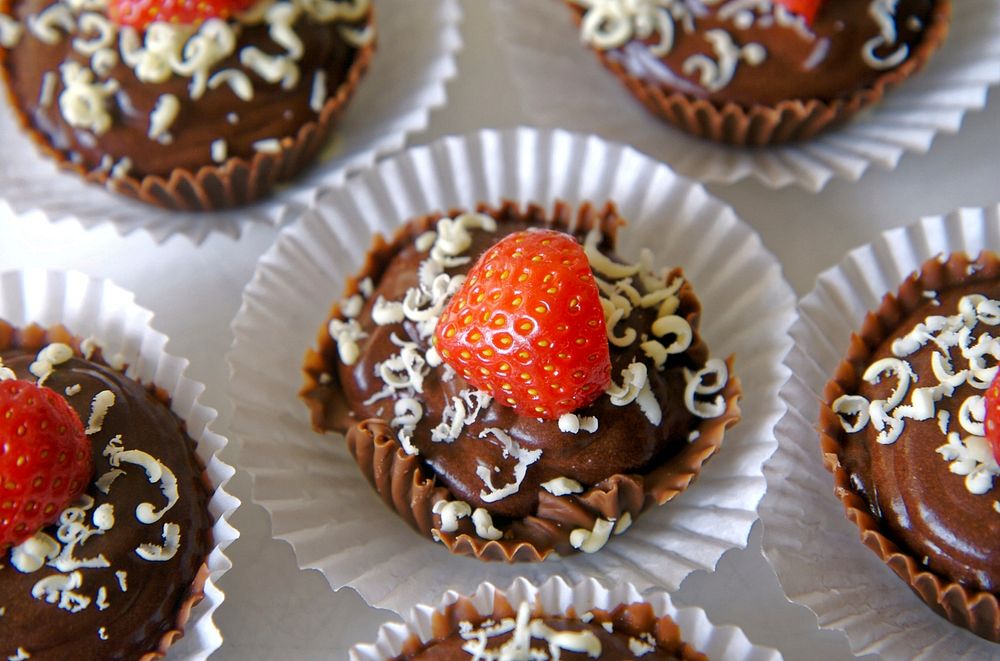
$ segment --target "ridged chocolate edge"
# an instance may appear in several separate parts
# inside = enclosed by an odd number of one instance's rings
[[[593,609],[594,617],[593,622],[616,622],[615,633],[621,633],[638,638],[644,634],[651,635],[660,649],[666,651],[682,661],[706,661],[707,657],[683,641],[679,625],[668,615],[657,617],[652,606],[647,602],[619,603],[610,610]],[[469,597],[461,596],[454,602],[434,612],[431,624],[431,639],[424,643],[416,633],[403,643],[401,655],[394,658],[398,661],[459,633],[462,622],[470,622],[477,626],[488,619],[498,622],[503,618],[516,618],[517,609],[502,592],[496,591],[492,610],[487,613],[481,613]],[[578,615],[571,606],[566,612],[548,612],[536,601],[532,610],[532,617],[563,617],[567,619],[578,619]]]
[[[102,186],[114,192],[154,206],[181,211],[196,212],[219,210],[247,205],[268,195],[277,184],[291,179],[313,162],[325,145],[333,130],[336,120],[352,96],[369,65],[376,48],[374,41],[357,52],[344,80],[333,95],[328,98],[317,118],[302,125],[295,135],[280,137],[281,151],[274,153],[256,152],[252,158],[231,157],[222,163],[205,165],[193,172],[184,168],[175,169],[169,176],[148,175],[140,179],[128,174],[113,178],[105,170],[90,170],[69,160],[66,153],[56,149],[41,132],[33,128],[14,95],[5,66],[1,68],[8,101],[19,124],[44,155],[54,160],[61,169],[75,173],[90,183]],[[368,25],[375,25],[374,8],[370,8]],[[0,10],[8,10],[11,0],[1,0]],[[0,48],[0,64],[6,61],[6,52]]]
[[[977,282],[1000,279],[1000,256],[984,251],[973,261],[963,253],[955,253],[946,259],[934,258],[924,263],[918,272],[910,275],[895,294],[887,293],[878,309],[867,314],[859,333],[853,333],[845,357],[824,389],[818,427],[824,465],[834,475],[836,495],[844,505],[846,517],[858,526],[862,542],[890,567],[931,609],[948,620],[988,640],[1000,643],[1000,604],[996,595],[990,592],[967,588],[948,577],[929,571],[921,562],[884,533],[880,520],[873,515],[866,500],[852,486],[849,473],[840,461],[846,435],[839,417],[832,409],[832,403],[842,395],[857,392],[861,377],[876,350],[906,317],[926,302],[925,291],[940,291]],[[968,272],[970,265],[977,269],[971,276]]]
[[[39,350],[50,343],[63,343],[71,346],[75,355],[79,357],[83,355],[80,346],[81,338],[74,335],[64,326],[59,324],[46,328],[33,323],[23,328],[18,328],[0,318],[0,351],[14,349]],[[145,653],[140,657],[138,661],[152,661],[163,658],[173,643],[183,637],[185,627],[190,618],[191,611],[205,596],[204,588],[209,577],[208,553],[188,588],[186,598],[179,604],[172,628],[162,633],[155,649]],[[146,388],[169,408],[169,397],[165,392],[147,383]],[[203,472],[203,480],[209,498],[214,489]],[[100,358],[100,348],[95,350],[95,358]],[[195,455],[196,461],[201,464],[200,459]]]
[[[434,528],[433,504],[452,495],[446,487],[437,485],[436,476],[418,457],[407,455],[399,446],[387,420],[366,420],[356,424],[350,422],[346,402],[339,402],[338,417],[343,421],[348,447],[366,478],[378,492],[385,504],[422,535],[440,542],[454,554],[473,556],[481,560],[509,562],[539,562],[555,551],[563,556],[580,552],[569,543],[570,533],[577,528],[593,529],[597,517],[616,522],[627,514],[634,520],[652,504],[662,505],[677,496],[696,478],[705,462],[719,450],[726,430],[740,419],[739,398],[743,395],[739,378],[733,375],[733,357],[726,361],[731,376],[723,392],[727,410],[719,417],[701,421],[698,440],[683,447],[680,452],[645,474],[614,474],[579,495],[556,497],[542,490],[536,515],[511,522],[501,540],[486,540],[468,532],[443,533]],[[548,227],[583,233],[596,226],[605,235],[601,248],[613,252],[618,227],[626,224],[610,202],[600,211],[588,203],[581,205],[574,218],[572,209],[564,202],[556,202],[551,215],[534,203],[523,209],[509,200],[496,208],[480,204],[477,210],[497,218],[512,217]],[[299,393],[310,409],[313,428],[325,432],[325,409],[319,391],[337,388],[337,346],[326,330],[329,320],[341,317],[338,303],[317,335],[318,350],[308,349],[304,362],[305,385]],[[359,275],[347,281],[345,298],[358,293],[358,283],[367,276],[377,282],[390,258],[404,245],[431,228],[442,215],[436,214],[414,219],[398,229],[390,244],[378,235]],[[687,281],[681,289],[682,305],[693,311],[688,319],[695,331],[692,349],[705,345],[696,329],[700,305]],[[322,374],[333,375],[334,381],[324,386],[319,382]],[[468,528],[470,524],[464,519],[461,527]]]
[[[863,88],[846,97],[828,101],[816,99],[784,100],[773,105],[757,104],[747,107],[732,102],[720,103],[696,97],[635,77],[604,51],[593,49],[598,60],[654,115],[679,129],[705,139],[737,146],[758,147],[778,145],[808,140],[827,129],[847,121],[859,112],[879,102],[889,90],[919,71],[944,41],[949,31],[952,12],[952,0],[937,0],[931,25],[925,30],[924,37],[904,63],[877,78],[871,86]],[[572,8],[575,21],[580,22],[580,7],[571,0],[563,1]]]

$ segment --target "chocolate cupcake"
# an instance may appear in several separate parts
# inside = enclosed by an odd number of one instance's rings
[[[194,605],[200,602],[209,573],[208,555],[215,547],[212,516],[207,509],[211,490],[184,424],[171,410],[164,391],[142,385],[109,366],[95,342],[76,338],[60,326],[45,330],[33,325],[20,330],[0,321],[0,378],[32,387],[42,382],[44,392],[65,400],[86,429],[93,460],[93,478],[77,500],[55,515],[57,520],[6,551],[0,575],[0,600],[4,625],[0,631],[0,651],[14,659],[82,659],[159,658],[182,632]],[[4,520],[8,515],[9,493],[5,493]],[[20,411],[9,407],[5,415],[20,415]]]
[[[552,553],[595,552],[650,505],[664,503],[683,491],[721,444],[724,431],[738,419],[739,380],[730,375],[732,362],[711,358],[697,330],[701,306],[680,270],[654,274],[649,253],[633,265],[613,257],[616,232],[623,221],[610,205],[600,212],[584,204],[574,218],[563,204],[550,215],[534,205],[523,210],[509,203],[447,218],[435,215],[415,219],[400,229],[389,244],[378,237],[366,263],[320,333],[318,349],[306,355],[304,396],[316,430],[344,432],[355,460],[387,505],[418,531],[456,552],[490,560],[538,561]],[[464,328],[465,340],[493,342],[474,349],[478,357],[499,360],[475,365],[448,356],[450,320],[469,317],[462,305],[487,299],[465,289],[485,282],[475,258],[509,241],[521,241],[527,231],[527,242],[570,235],[589,268],[570,279],[592,281],[598,318],[541,320],[559,299],[560,267],[540,256],[530,258],[534,271],[511,271],[513,281],[498,288],[510,296],[501,305],[525,306],[508,333]],[[544,300],[532,301],[517,285],[535,276],[556,278]],[[501,309],[476,309],[475,316],[494,323]],[[599,366],[601,351],[608,361],[592,383],[588,360]],[[531,347],[509,341],[520,333],[530,338]],[[492,385],[477,378],[484,370],[499,379]],[[584,326],[599,331],[600,343],[584,333]],[[548,410],[548,403],[561,402],[569,408]]]
[[[996,596],[1000,587],[1000,560],[994,550],[1000,529],[1000,497],[993,483],[1000,470],[991,448],[985,423],[1000,350],[992,334],[1000,317],[1000,260],[990,252],[973,260],[962,254],[928,261],[867,317],[825,390],[819,425],[825,464],[835,477],[837,494],[864,541],[937,614],[992,641],[1000,642],[1000,613]]]
[[[599,59],[655,115],[688,132],[717,141],[746,146],[772,145],[807,139],[878,102],[887,90],[919,70],[947,36],[951,13],[951,0],[902,0],[897,3],[868,0],[797,3],[816,12],[810,19],[792,12],[779,0],[758,3],[716,2],[695,7],[682,2],[634,3],[619,0],[597,3],[587,0],[566,0],[581,26],[582,39],[594,49]]]
[[[322,0],[319,4],[284,0],[218,0],[190,5],[116,0],[82,3],[65,0],[9,0],[0,6],[0,61],[10,100],[20,121],[45,154],[86,179],[147,203],[183,210],[212,210],[246,204],[266,195],[279,182],[288,180],[310,163],[322,149],[340,113],[367,67],[374,48],[374,20],[369,0]]]

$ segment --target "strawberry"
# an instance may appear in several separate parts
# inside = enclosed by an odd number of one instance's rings
[[[435,331],[436,348],[442,359],[473,385],[526,416],[551,419],[584,406],[596,399],[610,383],[610,360],[604,315],[596,283],[584,250],[572,236],[551,230],[531,230],[512,233],[487,250],[470,270],[463,285],[446,306]]]
[[[64,399],[54,391],[28,381],[9,379],[0,382],[0,549],[21,543],[46,525],[57,520],[61,511],[79,497],[87,487],[93,470],[90,439],[85,435],[81,419]]]
[[[984,424],[985,436],[990,443],[994,456],[999,463],[1000,461],[1000,371],[993,380],[986,392],[985,397],[985,406],[986,410]]]
[[[778,0],[778,3],[784,6],[792,13],[802,16],[805,20],[807,25],[811,26],[823,3],[823,0]]]
[[[257,0],[109,0],[108,9],[109,16],[114,23],[123,26],[130,26],[141,31],[154,22],[166,22],[174,24],[196,26],[208,19],[215,18],[225,19],[232,15],[249,9]]]

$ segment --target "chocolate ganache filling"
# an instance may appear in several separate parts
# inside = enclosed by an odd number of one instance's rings
[[[580,237],[593,269],[608,318],[612,385],[592,403],[556,421],[523,416],[476,389],[436,357],[431,339],[438,312],[480,254],[505,235],[539,226],[506,207],[496,215],[465,214],[413,228],[379,256],[357,294],[342,303],[328,327],[340,353],[324,383],[305,395],[316,403],[313,422],[320,428],[365,435],[378,420],[387,421],[403,452],[419,458],[450,491],[451,502],[436,502],[434,513],[441,516],[442,531],[455,530],[448,522],[449,515],[465,516],[475,511],[516,520],[537,513],[542,492],[558,496],[579,493],[613,475],[638,475],[691,446],[703,418],[721,417],[729,409],[721,393],[727,384],[728,367],[722,360],[708,358],[708,350],[697,331],[701,307],[679,269],[653,274],[650,253],[636,265],[609,258],[611,239],[596,232]],[[502,534],[477,518],[477,535],[491,540]],[[505,519],[493,520],[501,528]]]
[[[104,364],[98,354],[90,361],[77,356],[53,367],[43,384],[64,396],[89,430],[95,470],[93,481],[79,501],[62,512],[60,520],[8,552],[0,572],[0,654],[7,658],[103,660],[136,658],[160,648],[164,634],[179,627],[179,615],[198,592],[192,590],[213,543],[203,473],[183,425],[159,395]],[[4,367],[12,370],[19,379],[37,380],[29,370],[40,349],[38,329],[25,329],[13,346],[0,351]]]
[[[884,534],[899,545],[927,569],[976,590],[1000,591],[1000,554],[996,553],[1000,530],[1000,493],[994,484],[1000,470],[984,436],[984,396],[996,370],[1000,347],[994,337],[1000,318],[1000,279],[966,283],[940,292],[925,292],[926,301],[904,315],[864,364],[857,364],[856,388],[834,401],[831,408],[841,417],[844,433],[839,457],[852,484],[884,527]]]
[[[258,152],[275,152],[288,147],[303,126],[318,119],[326,101],[334,96],[354,62],[359,48],[373,37],[365,29],[369,17],[368,2],[265,0],[231,20],[209,19],[198,26],[152,23],[141,33],[130,27],[118,27],[107,16],[106,0],[6,0],[0,4],[3,70],[12,102],[20,111],[23,123],[62,158],[89,171],[104,171],[112,177],[157,175],[165,178],[178,169],[195,172],[203,166],[220,164],[235,156],[249,160]]]
[[[785,100],[834,100],[844,98],[873,84],[881,75],[906,61],[923,39],[928,25],[943,20],[941,0],[831,0],[824,3],[811,27],[776,1],[767,0],[751,3],[735,0],[695,3],[678,0],[596,3],[591,0],[566,0],[575,10],[582,24],[582,39],[621,63],[632,76],[694,97],[749,107],[757,104],[772,105]]]

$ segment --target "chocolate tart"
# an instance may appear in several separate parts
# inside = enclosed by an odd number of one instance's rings
[[[825,466],[834,474],[837,494],[849,518],[858,526],[863,543],[878,555],[936,613],[984,638],[1000,643],[1000,611],[997,596],[1000,586],[1000,489],[994,484],[1000,470],[984,436],[982,398],[993,376],[1000,347],[989,348],[1000,308],[1000,258],[984,252],[974,260],[962,254],[930,260],[904,282],[896,294],[887,294],[878,309],[868,314],[824,392],[825,406],[820,408],[819,431]]]
[[[20,378],[36,380],[29,368],[42,348],[58,342],[72,347],[73,357],[54,366],[43,383],[65,398],[90,430],[95,471],[92,484],[76,503],[62,511],[60,523],[48,526],[28,542],[6,552],[0,573],[0,605],[3,609],[0,650],[4,657],[59,660],[153,659],[162,657],[175,639],[181,637],[192,607],[203,598],[208,572],[206,561],[214,546],[208,503],[210,488],[183,422],[171,411],[164,391],[137,383],[106,363],[99,349],[87,341],[81,341],[59,325],[46,330],[34,325],[19,330],[0,320],[0,353],[4,367]],[[114,401],[100,422],[89,425],[98,392],[113,392]],[[47,555],[33,555],[26,545],[33,542],[52,552]],[[154,520],[145,524],[139,517],[142,509],[151,509]],[[98,519],[98,511],[112,514],[111,525]],[[176,500],[171,504],[171,477],[176,478]]]
[[[590,0],[564,0],[572,9],[585,43],[591,46],[599,59],[652,114],[683,130],[704,138],[740,146],[766,146],[806,140],[879,102],[887,91],[920,70],[947,37],[952,9],[950,0],[900,0],[894,9],[877,0],[830,0],[822,5],[811,27],[773,1],[758,3],[756,9],[745,3],[722,1],[697,9],[683,2],[641,3],[631,8],[624,0],[595,4]]]
[[[307,5],[293,0],[265,0],[229,20],[212,19],[193,27],[154,22],[141,34],[132,28],[120,28],[107,18],[105,2],[83,3],[66,0],[0,0],[0,64],[8,96],[18,120],[42,151],[64,168],[108,189],[157,206],[188,211],[202,211],[244,205],[267,195],[278,183],[291,179],[319,156],[336,124],[336,120],[367,69],[374,50],[374,17],[369,0],[325,0]]]
[[[512,604],[501,592],[495,594],[493,611],[481,614],[469,598],[462,597],[433,615],[431,640],[423,641],[416,635],[404,642],[402,654],[394,657],[392,661],[454,661],[473,658],[480,644],[485,651],[497,652],[504,645],[510,645],[513,637],[521,635],[532,649],[550,650],[559,635],[569,637],[560,648],[559,658],[571,661],[599,658],[608,661],[640,658],[650,661],[707,661],[707,657],[683,641],[678,625],[668,616],[657,617],[652,606],[645,602],[619,604],[609,610],[594,609],[578,615],[571,606],[565,613],[549,613],[537,603]],[[497,628],[514,629],[508,633],[496,634]]]
[[[419,285],[429,257],[428,233],[440,226],[440,213],[410,220],[387,242],[378,235],[359,274],[347,283],[344,302],[335,304],[317,339],[317,349],[308,351],[304,362],[305,384],[300,394],[310,408],[314,429],[344,433],[352,455],[383,501],[414,529],[457,553],[486,560],[539,561],[553,553],[595,552],[650,505],[666,503],[684,490],[722,443],[725,430],[739,419],[740,379],[730,375],[733,361],[712,360],[697,330],[701,306],[679,268],[658,276],[657,287],[675,286],[672,316],[681,317],[691,330],[690,346],[669,356],[659,369],[636,342],[611,348],[612,388],[623,382],[623,370],[633,362],[641,363],[655,411],[646,412],[633,400],[617,406],[606,393],[571,416],[581,429],[563,432],[556,422],[518,416],[512,408],[481,400],[463,378],[440,366],[425,371],[420,399],[424,413],[405,444],[401,439],[393,399],[384,394],[377,366],[392,357],[402,342],[411,342],[422,356],[430,347],[427,326],[409,322],[375,323],[372,311],[381,299],[394,302]],[[539,207],[505,203],[496,208],[481,204],[474,217],[495,223],[496,231],[470,230],[470,245],[460,256],[474,259],[501,236],[521,229],[544,227],[570,232],[600,254],[613,255],[616,233],[624,223],[611,204],[599,210],[586,203],[575,213],[559,202],[550,214]],[[660,312],[636,306],[614,331],[624,335],[623,325],[645,334]],[[698,416],[682,402],[690,379],[705,379],[706,387],[694,407],[713,404],[713,415]],[[330,333],[331,326],[339,330],[352,326],[359,332],[355,360],[347,362],[344,352],[353,341],[337,341]],[[501,483],[516,485],[500,498],[490,498],[493,480],[483,479],[480,466],[487,466]],[[435,428],[455,426],[458,399],[464,400],[464,425],[435,439]],[[470,263],[445,269],[450,277],[465,273]],[[464,212],[452,211],[448,222],[458,222]],[[540,451],[539,456],[523,462],[521,457]]]

